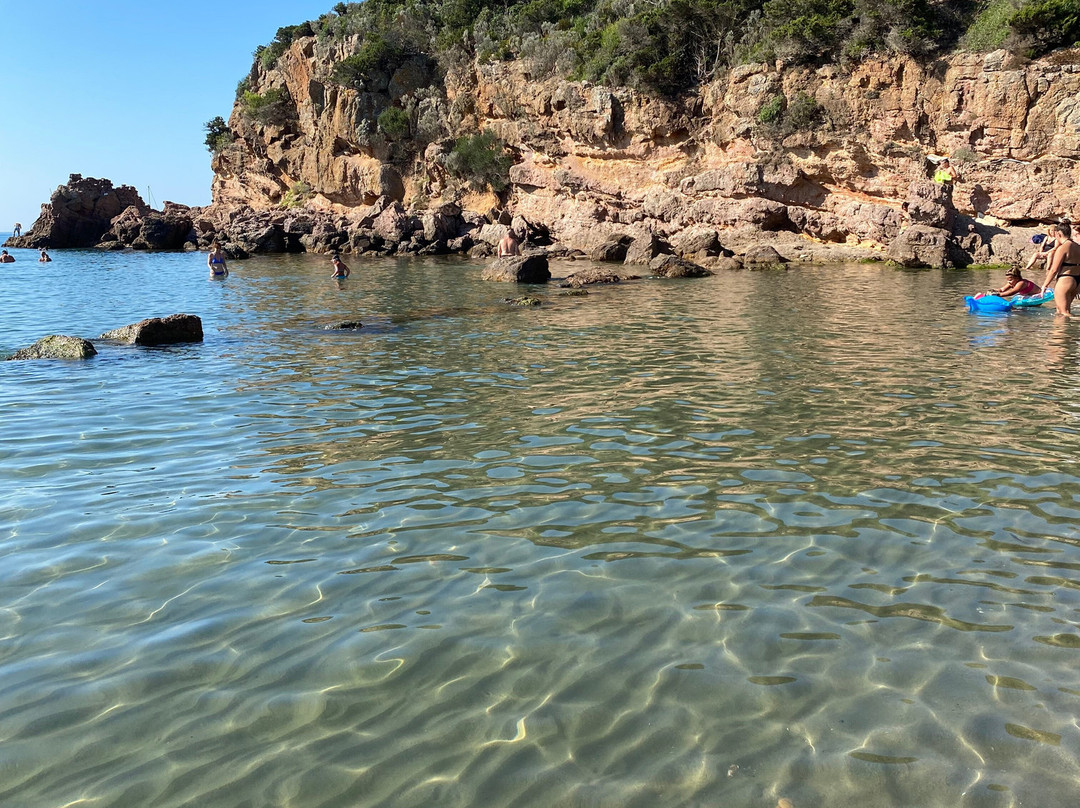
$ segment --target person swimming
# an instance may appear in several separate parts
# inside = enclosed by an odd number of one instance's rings
[[[40,253],[39,262],[51,262],[52,260],[45,249],[42,249]]]
[[[214,241],[211,245],[211,250],[208,256],[207,262],[212,277],[227,277],[229,274],[224,254],[218,241]]]
[[[10,263],[15,262],[16,259],[5,250],[0,250],[0,263]]]

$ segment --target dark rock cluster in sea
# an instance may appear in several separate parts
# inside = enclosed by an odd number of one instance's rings
[[[121,344],[153,346],[198,342],[203,342],[202,320],[198,316],[180,313],[161,318],[148,318],[121,328],[108,331],[101,335],[100,340]],[[51,335],[42,338],[29,347],[18,351],[6,358],[13,360],[46,359],[88,359],[99,353],[91,341],[77,336],[61,335]]]

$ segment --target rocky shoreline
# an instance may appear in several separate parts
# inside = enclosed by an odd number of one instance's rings
[[[533,251],[549,257],[649,267],[659,274],[688,275],[677,263],[713,269],[736,269],[770,264],[890,260],[907,267],[1013,263],[1023,260],[1036,227],[1004,227],[959,213],[952,204],[949,188],[927,180],[912,181],[902,211],[883,220],[882,228],[893,234],[887,249],[869,245],[831,243],[788,230],[767,230],[750,223],[722,230],[693,222],[668,237],[643,232],[609,234],[587,251],[556,241],[546,224],[531,221],[505,208],[482,214],[448,202],[431,209],[411,210],[387,195],[342,214],[307,208],[267,210],[219,205],[192,207],[165,201],[162,211],[150,208],[132,187],[72,174],[67,185],[57,188],[30,229],[20,236],[7,239],[5,248],[94,248],[106,250],[185,251],[206,250],[217,240],[232,260],[259,254],[312,252],[387,255],[429,255],[466,254],[472,257],[490,257],[510,229],[522,234]]]

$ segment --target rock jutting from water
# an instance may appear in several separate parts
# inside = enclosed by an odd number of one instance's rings
[[[148,318],[121,328],[108,331],[101,335],[102,339],[143,346],[156,346],[169,344],[199,342],[203,342],[203,331],[201,319],[197,316],[186,314],[175,314],[162,318]]]
[[[503,257],[497,259],[484,268],[481,276],[483,280],[506,282],[529,283],[546,283],[551,277],[547,256],[542,254],[531,254],[527,255]]]
[[[16,352],[7,359],[12,360],[53,359],[87,359],[97,354],[95,347],[89,341],[79,337],[63,335],[51,335],[42,338],[29,347]]]

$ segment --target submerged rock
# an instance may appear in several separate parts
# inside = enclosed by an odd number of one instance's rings
[[[497,259],[484,269],[481,276],[483,280],[506,282],[531,283],[543,283],[548,281],[551,276],[546,255],[538,254],[506,257]]]
[[[328,324],[324,326],[324,330],[357,330],[363,327],[362,321],[342,321],[340,322]]]
[[[579,288],[586,285],[601,284],[612,284],[621,282],[624,278],[618,274],[605,269],[597,268],[589,268],[568,275],[560,284],[562,288]]]
[[[510,298],[505,298],[503,302],[511,305],[524,307],[531,306],[539,306],[543,303],[539,298],[524,296],[526,297]]]
[[[29,347],[18,351],[8,358],[12,360],[45,359],[86,359],[96,355],[97,351],[89,341],[79,337],[60,335],[50,335],[39,340]]]
[[[671,255],[664,255],[656,258],[649,265],[652,272],[659,277],[670,278],[680,278],[703,277],[711,276],[713,273],[709,270],[688,260]]]
[[[203,341],[203,332],[201,320],[198,316],[186,314],[176,314],[163,318],[149,318],[121,328],[105,332],[100,338],[132,344],[147,346],[154,346],[167,344]]]

